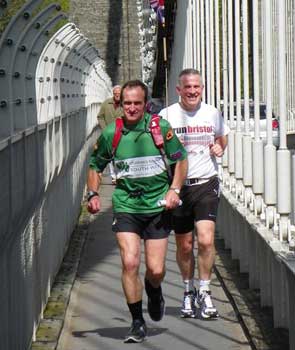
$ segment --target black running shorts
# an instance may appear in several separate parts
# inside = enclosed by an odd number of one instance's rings
[[[189,186],[184,186],[181,191],[180,196],[183,202],[183,205],[173,211],[172,225],[175,233],[187,233],[193,230],[195,221],[205,220],[216,221],[219,198],[219,181],[218,177],[214,177],[204,184]]]
[[[113,222],[112,227],[112,232],[130,232],[137,233],[141,238],[145,240],[150,239],[159,239],[166,238],[169,236],[171,229],[171,218],[170,213],[166,211],[159,212],[161,213],[143,214],[119,213],[115,213]]]

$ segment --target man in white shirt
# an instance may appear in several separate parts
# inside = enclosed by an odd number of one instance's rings
[[[176,89],[181,101],[162,110],[160,114],[163,118],[168,119],[175,132],[184,145],[188,155],[188,170],[187,179],[180,193],[180,198],[183,202],[182,206],[174,210],[173,218],[177,249],[176,259],[182,275],[185,287],[183,302],[181,313],[182,317],[196,317],[198,307],[200,316],[207,319],[218,317],[218,312],[211,299],[210,282],[212,269],[215,259],[214,233],[219,197],[219,183],[216,157],[221,157],[227,144],[227,136],[229,129],[223,120],[221,113],[214,107],[202,102],[202,94],[204,87],[200,73],[194,69],[185,69],[179,75],[178,85]],[[194,286],[194,271],[195,261],[193,249],[193,232],[195,228],[198,247],[197,267],[199,274],[199,288],[197,292]]]

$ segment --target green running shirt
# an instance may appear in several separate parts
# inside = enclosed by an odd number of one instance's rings
[[[117,178],[117,184],[112,199],[114,212],[139,213],[146,214],[160,212],[164,208],[156,206],[159,199],[163,199],[169,187],[167,170],[159,150],[155,145],[149,130],[151,115],[146,112],[138,124],[124,127],[121,138],[114,157],[114,168]],[[90,159],[90,168],[98,172],[102,172],[110,161],[112,161],[112,142],[115,131],[115,121],[105,128],[97,141],[96,149],[93,152]],[[180,160],[186,159],[187,155],[186,151],[173,131],[168,121],[161,119],[160,122],[161,131],[165,142],[164,149],[170,165]]]

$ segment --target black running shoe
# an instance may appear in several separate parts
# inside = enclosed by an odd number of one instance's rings
[[[150,318],[154,321],[159,321],[163,318],[165,311],[165,302],[163,297],[161,293],[158,298],[152,298],[148,297],[148,312],[150,316]]]
[[[143,342],[146,336],[147,330],[145,322],[143,322],[140,320],[134,320],[131,325],[131,327],[126,336],[125,335],[124,343],[139,343]]]

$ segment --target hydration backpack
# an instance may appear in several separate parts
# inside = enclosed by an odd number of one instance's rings
[[[149,129],[150,132],[155,145],[159,150],[165,165],[168,174],[169,180],[172,180],[172,174],[171,169],[168,163],[167,157],[164,148],[164,139],[161,131],[160,122],[161,117],[157,114],[153,114],[150,120]],[[115,131],[112,143],[112,157],[114,160],[115,153],[121,139],[124,126],[123,119],[120,117],[115,119]]]

